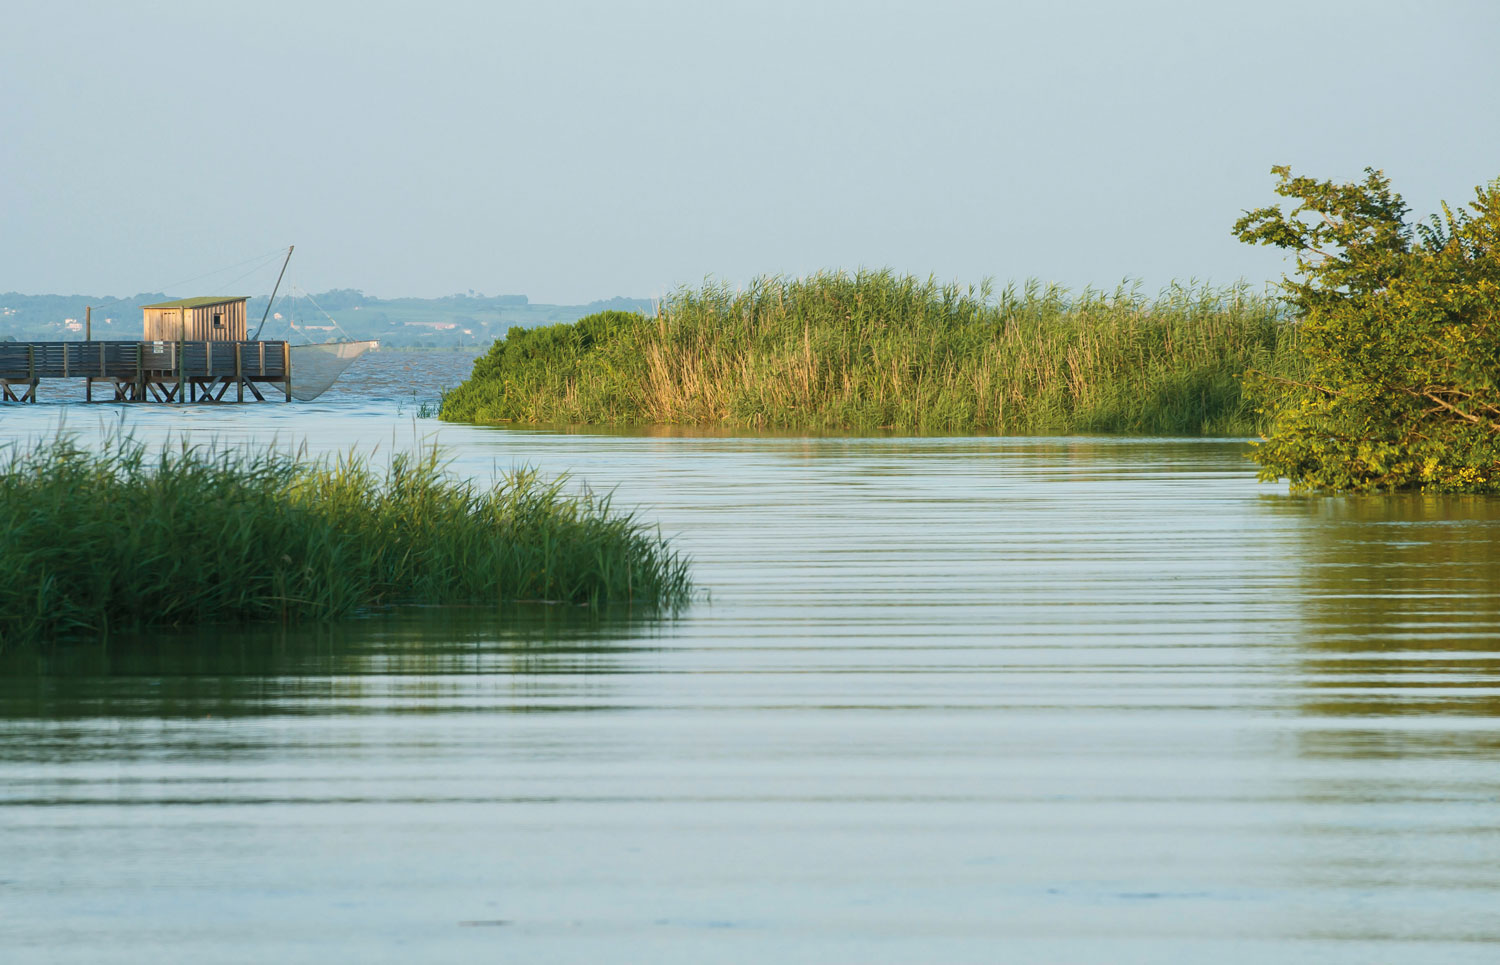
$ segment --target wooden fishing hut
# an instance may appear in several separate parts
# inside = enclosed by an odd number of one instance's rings
[[[246,297],[209,296],[174,300],[143,306],[143,342],[91,340],[91,323],[84,342],[0,342],[0,401],[35,402],[40,381],[51,378],[85,378],[87,401],[93,401],[95,383],[105,383],[114,389],[112,401],[149,402],[222,401],[233,386],[237,401],[244,401],[247,390],[256,401],[267,401],[261,388],[276,385],[285,401],[291,402],[291,354],[288,342],[247,340]]]
[[[148,341],[245,341],[247,336],[246,307],[248,296],[240,297],[194,297],[142,306],[144,317],[144,338]]]

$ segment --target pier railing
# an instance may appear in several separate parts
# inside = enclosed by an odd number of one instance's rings
[[[186,395],[192,400],[221,400],[229,386],[236,386],[238,399],[248,387],[256,399],[263,399],[255,383],[281,383],[290,399],[290,354],[285,341],[248,341],[240,342],[105,341],[0,342],[0,399],[11,401],[35,401],[37,387],[43,379],[87,379],[90,399],[95,381],[112,383],[117,401],[177,401]]]

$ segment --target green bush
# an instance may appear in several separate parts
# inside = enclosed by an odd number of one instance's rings
[[[1367,168],[1364,181],[1341,184],[1295,176],[1281,165],[1276,193],[1299,202],[1289,213],[1272,206],[1248,212],[1234,226],[1240,239],[1295,251],[1298,274],[1283,286],[1298,315],[1301,372],[1295,377],[1264,371],[1251,374],[1252,389],[1270,418],[1269,436],[1255,451],[1263,479],[1288,478],[1295,489],[1356,492],[1413,489],[1436,492],[1500,492],[1500,181],[1476,189],[1476,200],[1457,214],[1446,205],[1426,222],[1408,223],[1408,208],[1383,174]]]
[[[129,437],[112,439],[94,451],[62,438],[0,456],[0,587],[0,643],[163,625],[336,618],[366,607],[394,604],[499,604],[514,601],[546,601],[590,605],[674,606],[688,599],[687,565],[660,537],[629,516],[612,512],[607,500],[565,495],[557,481],[542,484],[532,472],[517,473],[489,490],[445,475],[435,450],[418,457],[398,455],[382,474],[354,455],[330,462],[308,462],[283,451],[168,447],[155,454]]]

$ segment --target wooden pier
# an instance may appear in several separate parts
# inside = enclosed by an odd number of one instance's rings
[[[0,402],[35,403],[41,382],[51,379],[85,379],[87,401],[94,401],[95,385],[103,382],[113,396],[99,401],[132,402],[222,402],[233,387],[237,403],[245,401],[247,391],[255,401],[266,401],[267,395],[291,402],[291,352],[286,341],[111,341],[0,342]]]

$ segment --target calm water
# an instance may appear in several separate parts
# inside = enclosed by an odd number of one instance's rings
[[[676,535],[710,596],[675,620],[592,619],[569,610],[407,612],[323,628],[171,636],[0,656],[0,959],[7,961],[1042,962],[1495,962],[1500,951],[1500,501],[1477,499],[1299,499],[1255,480],[1240,443],[1078,439],[883,439],[571,434],[444,426],[415,416],[408,379],[428,398],[461,358],[378,355],[342,393],[311,405],[129,410],[136,433],[390,449],[438,438],[464,473],[485,477],[520,464],[573,475]],[[84,435],[120,419],[116,406],[0,408],[0,439],[44,434],[62,414]]]

